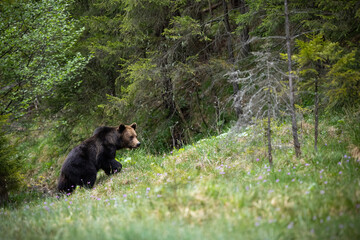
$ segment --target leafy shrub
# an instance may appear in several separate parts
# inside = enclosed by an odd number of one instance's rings
[[[1,165],[0,172],[0,203],[5,202],[8,198],[8,194],[9,192],[18,188],[21,177],[19,170],[20,170],[21,164],[16,154],[16,150],[14,146],[10,142],[5,133],[3,129],[7,124],[7,116],[0,116],[0,167]]]

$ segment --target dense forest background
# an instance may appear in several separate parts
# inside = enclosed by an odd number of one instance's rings
[[[205,0],[177,0],[92,0],[5,0],[0,2],[0,67],[1,165],[1,185],[6,187],[1,194],[13,188],[24,173],[32,176],[41,173],[53,181],[58,174],[64,156],[74,146],[91,135],[95,128],[102,125],[137,122],[139,127],[138,132],[146,150],[152,153],[166,152],[207,136],[218,134],[232,126],[242,127],[260,120],[288,122],[295,119],[295,125],[304,118],[311,119],[315,125],[324,120],[339,126],[352,144],[359,146],[360,126],[360,57],[360,2],[355,0],[342,1],[334,0]],[[35,182],[46,181],[34,178]]]

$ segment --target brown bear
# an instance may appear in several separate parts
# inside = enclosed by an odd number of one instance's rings
[[[136,128],[136,123],[129,125],[120,124],[119,127],[108,127],[104,126],[96,129],[93,136],[87,139],[71,150],[64,162],[58,183],[58,191],[66,193],[71,193],[77,185],[92,188],[96,180],[97,172],[102,168],[107,175],[116,173],[121,171],[122,167],[121,163],[115,160],[116,150],[123,148],[128,148],[132,149],[140,146],[135,130]]]

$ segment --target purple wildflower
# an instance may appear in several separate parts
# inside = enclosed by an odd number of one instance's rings
[[[291,221],[287,227],[288,229],[292,229],[294,225],[293,221],[292,223]]]

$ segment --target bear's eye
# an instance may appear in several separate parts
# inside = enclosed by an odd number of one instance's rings
[[[134,138],[134,136],[130,136],[130,140],[133,140]]]

